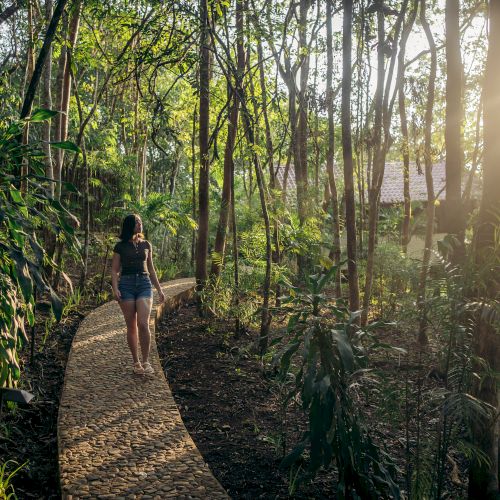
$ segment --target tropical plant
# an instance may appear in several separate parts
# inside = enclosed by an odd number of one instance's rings
[[[339,269],[333,265],[328,272],[307,276],[304,290],[287,283],[289,295],[282,303],[291,314],[286,331],[290,337],[285,348],[277,355],[276,360],[280,365],[281,376],[284,381],[291,371],[294,381],[287,397],[288,401],[300,394],[303,409],[308,412],[309,430],[304,433],[300,441],[282,463],[284,467],[294,466],[301,468],[301,458],[307,448],[309,452],[309,461],[304,475],[291,474],[296,482],[315,476],[320,468],[336,463],[338,471],[337,491],[339,498],[377,498],[390,496],[400,499],[400,491],[395,479],[396,469],[390,457],[374,443],[353,398],[354,386],[360,383],[367,362],[361,342],[364,332],[354,325],[359,313],[355,312],[350,313],[342,300],[332,303],[328,301],[324,292],[327,284]]]
[[[50,191],[46,189],[47,182],[53,182],[45,176],[44,166],[42,162],[43,154],[37,149],[36,144],[24,145],[18,141],[26,122],[36,123],[50,119],[55,113],[48,110],[38,110],[27,120],[15,122],[0,132],[0,386],[13,386],[20,377],[19,350],[28,340],[24,324],[32,326],[35,320],[35,295],[49,294],[54,315],[60,321],[63,308],[62,302],[50,284],[43,269],[57,267],[39,242],[37,235],[43,231],[57,234],[59,241],[64,242],[69,250],[76,253],[78,243],[74,235],[74,227],[79,224],[75,217],[57,200],[50,196]],[[20,177],[18,167],[23,162],[29,162],[29,173],[24,177]],[[53,147],[76,151],[70,142],[53,144]],[[65,273],[60,270],[63,277],[71,284]],[[25,183],[25,188],[21,190],[21,183]],[[71,189],[71,185],[66,184],[66,188]]]

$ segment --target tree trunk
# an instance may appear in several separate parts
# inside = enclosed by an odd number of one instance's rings
[[[69,118],[69,108],[71,89],[71,55],[77,40],[82,6],[82,0],[77,0],[72,7],[71,17],[69,23],[67,45],[62,50],[65,54],[63,64],[64,62],[64,70],[62,74],[61,89],[59,93],[60,97],[58,104],[60,114],[58,118],[59,123],[56,129],[55,141],[65,141],[67,138]],[[54,177],[56,181],[56,198],[60,200],[61,192],[62,171],[64,160],[64,150],[57,149],[55,154]],[[61,58],[63,57],[61,52]]]
[[[460,46],[459,9],[459,0],[446,0],[445,16],[446,50],[446,114],[445,118],[446,182],[445,221],[445,230],[457,236],[460,242],[460,247],[463,247],[465,225],[465,217],[462,202],[461,180],[462,176],[462,157],[461,128],[463,115],[462,94],[462,75],[463,71],[462,67]],[[463,248],[455,255],[458,259],[463,252]]]
[[[327,0],[326,11],[327,35],[327,67],[326,82],[328,125],[328,147],[326,160],[326,164],[332,209],[333,217],[333,256],[335,265],[339,267],[341,258],[339,213],[337,189],[334,171],[335,136],[332,81],[333,79],[333,38],[332,15],[332,0]],[[335,278],[335,292],[337,297],[341,297],[341,273],[339,268]]]
[[[239,338],[241,331],[240,311],[239,280],[239,264],[238,241],[237,225],[235,208],[234,171],[234,167],[231,173],[231,205],[232,237],[233,251],[234,273],[234,304],[236,312],[235,325],[235,337]]]
[[[265,73],[263,51],[261,39],[257,39],[257,50],[259,71],[262,105],[262,113],[264,118],[266,145],[267,160],[268,164],[271,194],[271,198],[273,205],[273,236],[274,250],[272,254],[272,262],[278,266],[281,262],[280,239],[278,219],[278,215],[276,212],[276,206],[275,191],[277,187],[274,166],[274,149],[271,132],[271,128],[268,113],[267,87]],[[280,285],[276,284],[275,294],[276,300],[276,307],[279,307]],[[278,160],[278,167],[280,166]]]
[[[356,247],[356,226],[354,190],[352,146],[351,119],[351,79],[352,21],[353,4],[352,0],[343,0],[344,17],[343,22],[342,52],[343,56],[342,92],[341,113],[342,135],[342,147],[344,167],[344,183],[346,210],[347,251],[348,261],[349,306],[351,311],[359,311],[359,292]]]
[[[494,301],[498,296],[498,256],[494,254],[498,249],[498,218],[500,211],[500,142],[497,137],[500,126],[500,67],[497,63],[500,59],[500,1],[491,1],[489,5],[489,41],[483,92],[484,106],[483,112],[484,142],[483,173],[483,190],[478,223],[475,236],[475,259],[478,266],[483,267],[493,262],[491,272],[487,274],[489,282],[477,283],[477,288],[483,287],[486,301]],[[490,464],[474,461],[470,464],[469,477],[469,499],[481,498],[487,500],[497,499],[499,490],[499,440],[500,434],[498,414],[500,407],[500,393],[497,375],[500,370],[500,338],[494,326],[486,320],[483,311],[479,311],[474,336],[475,354],[485,360],[489,366],[488,372],[481,377],[481,383],[476,386],[476,395],[497,409],[490,419],[482,419],[477,427],[472,428],[474,444],[488,457]],[[475,276],[486,276],[483,271]]]
[[[27,5],[28,36],[27,58],[24,85],[24,88],[32,80],[35,62],[34,59],[34,27],[33,4],[32,0],[28,0]],[[21,183],[21,189],[24,193],[27,188],[27,181],[26,177],[28,173],[28,158],[22,158],[21,175],[22,178]],[[28,144],[29,140],[30,123],[26,122],[23,127],[22,140],[22,144],[24,145]],[[31,103],[29,109],[26,113],[25,117],[31,113]]]
[[[403,1],[394,29],[394,38],[390,44],[391,52],[391,59],[386,79],[385,72],[385,49],[387,42],[385,32],[384,4],[381,0],[377,0],[377,38],[378,42],[377,51],[377,86],[375,96],[374,142],[374,155],[372,177],[369,192],[369,218],[368,251],[361,323],[366,326],[368,318],[373,280],[374,254],[377,241],[377,233],[380,193],[384,175],[386,155],[389,148],[390,134],[390,125],[394,100],[389,101],[390,89],[396,59],[397,47],[397,42],[408,3],[408,0]]]
[[[201,20],[199,84],[200,89],[199,108],[199,132],[200,166],[198,195],[199,199],[198,234],[196,254],[196,272],[197,292],[203,291],[207,278],[207,263],[209,220],[209,170],[210,166],[209,149],[209,122],[210,100],[209,90],[210,78],[210,41],[208,11],[208,0],[200,0],[200,12]]]
[[[192,214],[193,220],[197,220],[196,213],[196,176],[195,174],[196,156],[195,146],[196,142],[196,126],[198,119],[197,106],[195,105],[193,112],[192,128],[191,147],[191,172],[192,194]],[[196,245],[196,229],[193,229],[192,233],[191,252],[191,266],[194,270],[195,265]]]
[[[90,175],[85,146],[85,140],[83,139],[81,144],[82,156],[82,163],[81,168],[84,176],[83,183],[83,215],[82,219],[84,234],[84,240],[82,256],[83,265],[79,283],[80,290],[84,289],[88,273],[89,250],[90,240],[90,215],[89,192],[89,181]]]
[[[212,264],[211,273],[215,279],[219,276],[223,263],[225,251],[227,229],[231,204],[231,181],[234,169],[234,161],[233,156],[238,122],[239,102],[238,97],[231,88],[231,82],[228,82],[228,99],[232,102],[229,114],[228,131],[224,157],[224,170],[222,196],[221,205],[214,249],[215,259],[212,259]],[[245,71],[245,55],[243,41],[243,4],[241,0],[236,1],[236,25],[237,47],[237,74],[234,76],[236,80],[235,88],[240,88],[243,75]]]
[[[383,108],[385,69],[384,43],[385,39],[384,14],[379,6],[377,13],[377,83],[374,100],[375,112],[373,131],[373,139],[374,157],[373,162],[372,177],[369,189],[369,207],[368,230],[368,251],[366,269],[366,273],[361,321],[362,325],[366,325],[368,317],[373,279],[374,254],[376,243],[376,234],[378,222],[378,215],[379,191],[378,187],[383,167],[383,151],[382,138],[383,116]],[[380,0],[376,3],[380,5]]]
[[[59,111],[59,113],[52,122],[53,130],[53,140],[57,142],[61,141],[61,105],[63,97],[64,85],[64,77],[68,52],[67,47],[62,45],[60,51],[57,72],[55,80],[55,110]],[[54,195],[60,197],[61,190],[59,185],[61,180],[61,169],[59,165],[59,151],[55,149],[54,154],[53,174],[55,182],[54,189]],[[62,26],[60,32],[61,41],[66,41],[69,29],[69,20],[67,12],[63,12],[63,17]],[[124,119],[122,122],[122,127],[124,127]],[[52,251],[49,255],[53,255]]]
[[[435,207],[435,196],[433,184],[432,168],[433,166],[431,149],[432,145],[432,131],[433,113],[435,93],[435,84],[437,64],[437,59],[435,42],[426,17],[426,0],[421,0],[420,21],[429,44],[431,59],[425,116],[424,133],[424,152],[425,174],[427,193],[427,216],[425,245],[419,283],[418,300],[418,304],[420,316],[420,323],[418,341],[422,344],[426,344],[428,340],[426,331],[427,327],[426,307],[425,303],[426,297],[426,285],[431,255],[433,238]]]
[[[406,44],[416,18],[419,0],[415,0],[410,17],[403,30],[398,57],[398,70],[397,81],[398,99],[402,139],[403,173],[404,209],[404,216],[402,228],[402,241],[401,241],[403,252],[406,253],[409,242],[410,236],[411,206],[410,183],[410,168],[409,137],[404,88],[405,78],[404,76],[405,72],[405,56]]]
[[[308,84],[310,60],[309,49],[307,43],[307,18],[310,5],[310,0],[300,0],[299,11],[299,54],[301,59],[300,70],[300,89],[298,95],[298,102],[299,106],[298,111],[297,143],[299,154],[296,169],[300,171],[300,176],[296,180],[297,190],[301,190],[301,206],[299,206],[299,213],[300,223],[304,222],[308,211],[307,207],[308,203],[308,153],[307,149],[308,143]]]
[[[43,123],[42,139],[43,137],[43,148],[45,156],[44,160],[45,164],[45,174],[49,180],[49,189],[50,195],[53,199],[55,193],[53,178],[54,180],[52,159],[50,142],[51,138],[51,123],[47,121]],[[43,73],[42,97],[43,107],[46,109],[52,109],[51,81],[52,67],[52,48],[49,48],[46,62]],[[45,13],[47,25],[49,24],[52,17],[53,5],[52,0],[45,0]]]

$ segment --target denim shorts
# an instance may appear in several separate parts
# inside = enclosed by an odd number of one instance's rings
[[[152,285],[148,274],[144,273],[125,275],[120,277],[118,288],[120,292],[122,301],[133,301],[141,299],[153,299],[153,294]]]

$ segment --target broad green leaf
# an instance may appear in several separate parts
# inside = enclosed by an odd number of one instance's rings
[[[354,357],[351,345],[347,336],[345,332],[340,330],[333,330],[332,333],[333,338],[336,340],[338,349],[342,362],[345,371],[350,372],[354,371],[355,363]]]
[[[24,202],[22,195],[20,191],[16,189],[10,189],[10,192],[9,190],[12,200],[16,203],[23,204]]]
[[[50,142],[50,143],[53,148],[65,150],[77,153],[81,153],[81,150],[77,145],[70,141],[53,141],[55,142]]]
[[[31,299],[33,291],[33,283],[29,273],[28,262],[21,252],[13,249],[10,253],[10,257],[11,257],[15,265],[15,274],[22,291],[24,299],[28,301]]]
[[[51,110],[47,109],[38,109],[34,111],[29,119],[29,121],[34,122],[41,122],[49,119],[53,117],[59,113],[56,111]]]

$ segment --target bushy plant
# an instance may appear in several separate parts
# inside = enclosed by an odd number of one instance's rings
[[[286,347],[277,355],[282,379],[286,380],[291,371],[294,381],[288,395],[289,400],[300,394],[303,409],[308,413],[309,430],[304,433],[301,440],[281,464],[286,467],[296,466],[307,449],[309,453],[309,461],[302,479],[314,477],[320,468],[336,463],[338,471],[337,491],[339,498],[376,498],[385,497],[400,498],[400,492],[395,479],[396,469],[388,455],[375,445],[358,409],[353,396],[353,386],[360,381],[367,360],[361,342],[364,333],[354,324],[359,313],[350,313],[343,302],[330,303],[324,293],[325,286],[338,270],[334,266],[326,273],[320,273],[306,277],[305,291],[288,283],[288,297],[282,302],[291,314],[287,327],[288,341]],[[298,473],[291,476],[295,485]]]

